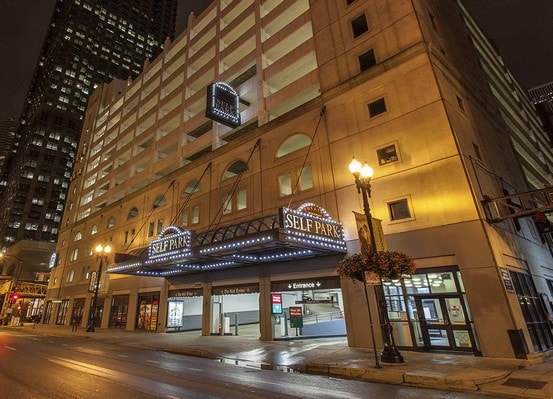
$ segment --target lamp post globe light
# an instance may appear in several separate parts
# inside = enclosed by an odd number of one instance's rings
[[[376,243],[369,200],[371,196],[371,186],[370,181],[373,174],[373,170],[367,163],[363,165],[354,158],[349,165],[349,169],[354,177],[356,186],[358,193],[362,195],[364,213],[368,225],[370,237],[369,254],[377,253]],[[383,343],[383,348],[381,352],[381,361],[387,363],[404,363],[404,359],[395,344],[392,332],[392,327],[388,316],[386,300],[382,284],[374,286],[378,306],[379,318]],[[363,280],[365,284],[365,276]]]
[[[94,249],[100,261],[99,267],[94,283],[94,294],[90,314],[89,322],[87,327],[86,332],[95,332],[95,323],[97,316],[97,303],[99,288],[101,280],[101,276],[103,265],[104,260],[108,255],[111,251],[111,247],[108,245],[105,246],[99,245]]]

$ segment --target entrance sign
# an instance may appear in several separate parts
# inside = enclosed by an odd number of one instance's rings
[[[214,120],[232,128],[240,126],[241,122],[239,107],[239,96],[233,88],[227,84],[222,82],[217,82],[209,85],[207,89],[206,110],[205,114],[207,118]]]
[[[271,291],[275,292],[290,291],[314,290],[321,289],[337,289],[341,288],[340,281],[339,277],[320,277],[322,278],[299,280],[271,282]]]
[[[290,308],[289,306],[290,323],[290,327],[293,328],[302,328],[303,326],[303,308],[300,306],[291,306]]]
[[[282,304],[282,294],[274,293],[272,293],[271,296],[272,314],[281,314],[283,313]]]

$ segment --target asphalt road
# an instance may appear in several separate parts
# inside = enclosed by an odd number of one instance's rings
[[[407,399],[418,398],[463,399],[476,397],[474,393],[459,393],[381,384],[262,369],[253,365],[243,364],[237,366],[214,360],[133,348],[96,342],[85,338],[39,336],[17,331],[0,331],[0,399],[16,398],[20,399],[35,398],[91,399],[95,398],[126,399],[165,398],[169,399],[216,398],[226,399],[293,398],[338,398],[342,399],[365,398]]]

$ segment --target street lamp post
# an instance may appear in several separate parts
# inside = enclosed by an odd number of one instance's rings
[[[104,260],[111,251],[111,247],[109,245],[105,246],[99,245],[94,249],[100,259],[100,263],[95,283],[93,300],[90,313],[89,323],[87,327],[86,332],[95,332],[95,321],[97,317],[97,303],[99,288],[101,280],[101,276],[103,265]]]
[[[367,220],[370,236],[369,255],[377,252],[375,237],[369,200],[371,196],[371,188],[370,181],[374,170],[367,164],[363,165],[354,158],[349,165],[349,169],[355,179],[355,182],[358,193],[362,195],[364,213]],[[381,354],[381,361],[388,363],[404,363],[404,359],[395,344],[392,332],[392,327],[388,316],[387,307],[383,286],[382,284],[374,286],[378,305],[379,317],[383,342],[383,348]]]

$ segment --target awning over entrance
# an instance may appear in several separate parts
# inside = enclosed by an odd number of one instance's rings
[[[234,225],[222,227],[208,232],[196,234],[192,231],[173,226],[166,228],[156,240],[152,241],[148,247],[132,254],[117,254],[114,265],[108,268],[108,273],[154,276],[167,276],[238,267],[254,264],[277,262],[347,252],[341,223],[331,219],[326,211],[316,205],[309,203],[301,206],[296,210],[281,207],[278,214],[260,218]]]

